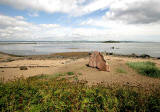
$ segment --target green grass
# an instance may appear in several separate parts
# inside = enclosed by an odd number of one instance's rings
[[[57,73],[53,75],[57,76],[55,77],[64,76],[67,74],[63,73]]]
[[[49,79],[53,79],[61,76],[65,76],[66,75],[61,73],[57,73],[52,75],[47,75],[43,74],[30,77],[28,79],[34,80],[38,79],[36,80],[40,79],[44,79],[48,80]]]
[[[122,68],[117,68],[116,71],[118,73],[126,73],[124,74],[128,73]]]
[[[61,79],[53,77],[53,75],[50,76],[44,75],[37,76],[31,77],[27,79],[19,79],[15,81],[6,82],[6,83],[0,82],[0,111],[5,112],[15,112],[13,111],[22,112],[106,112],[104,111],[114,112],[137,111],[149,111],[158,112],[160,109],[160,89],[154,89],[150,92],[145,92],[143,89],[133,88],[127,86],[123,87],[117,86],[108,86],[106,87],[103,85],[87,86],[85,81],[72,82],[68,80],[63,78]]]
[[[74,75],[74,72],[67,72],[67,75]]]
[[[151,77],[160,77],[160,69],[156,67],[155,63],[147,61],[148,62],[128,62],[127,65],[132,68],[136,70],[138,73]]]
[[[44,79],[48,80],[53,79],[58,77],[70,75],[74,75],[76,73],[72,72],[67,72],[65,73],[56,73],[52,75],[47,75],[43,74],[30,77],[27,79]],[[80,74],[82,73],[78,73],[78,75]]]

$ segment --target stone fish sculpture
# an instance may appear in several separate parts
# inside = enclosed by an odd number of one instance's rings
[[[108,64],[106,64],[106,60],[105,62],[103,55],[99,52],[96,51],[94,52],[90,55],[89,62],[88,66],[90,67],[97,68],[101,71],[108,71],[109,73],[110,69]]]

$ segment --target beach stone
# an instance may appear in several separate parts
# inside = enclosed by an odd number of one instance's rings
[[[93,53],[89,52],[88,55],[91,55]]]
[[[152,56],[145,54],[143,54],[138,57],[145,58],[150,58]]]
[[[111,52],[107,52],[104,54],[109,55],[113,55],[113,53]]]
[[[20,66],[20,68],[18,69],[23,70],[27,70],[29,69],[25,66]]]
[[[134,53],[133,54],[132,52],[131,57],[137,57],[139,56]],[[130,56],[129,55],[129,57],[130,57]]]
[[[109,71],[109,65],[105,63],[107,62],[105,61],[103,55],[99,52],[96,51],[94,52],[90,55],[89,62],[88,66],[90,67],[97,68],[101,71]]]

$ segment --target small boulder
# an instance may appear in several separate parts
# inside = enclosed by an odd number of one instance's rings
[[[131,57],[137,57],[139,56],[134,53],[133,54],[132,52]]]
[[[97,68],[101,71],[111,71],[109,69],[109,65],[105,63],[107,62],[105,61],[103,55],[99,52],[96,51],[94,52],[90,55],[89,62],[88,66],[90,67]]]
[[[145,54],[143,54],[138,57],[145,58],[150,58],[152,56]]]
[[[20,66],[20,70],[27,70],[29,69],[25,66]]]

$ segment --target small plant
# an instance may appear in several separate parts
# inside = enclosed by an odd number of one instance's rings
[[[77,74],[74,78],[75,81],[78,81],[78,77]]]
[[[74,75],[74,72],[67,72],[68,75]]]
[[[134,69],[139,73],[147,76],[154,77],[160,77],[160,69],[156,67],[155,63],[147,61],[148,62],[128,62],[127,65],[132,68]]]
[[[63,76],[65,76],[65,73],[58,73],[54,74],[56,77]]]
[[[127,73],[124,69],[120,68],[117,68],[116,71],[118,73]]]
[[[78,75],[82,75],[82,73],[78,73]]]

